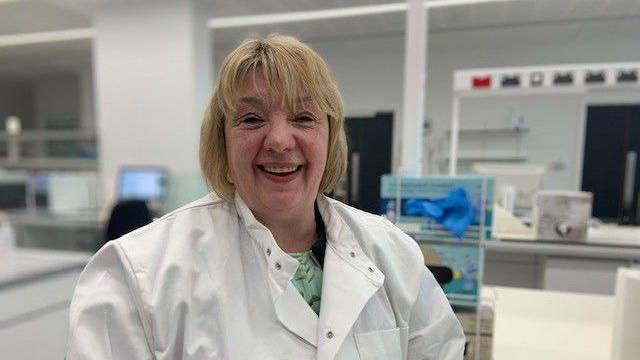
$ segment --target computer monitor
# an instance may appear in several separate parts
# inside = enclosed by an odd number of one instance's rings
[[[143,200],[153,204],[159,204],[165,199],[167,190],[167,170],[161,167],[141,166],[137,167],[127,166],[120,169],[119,178],[119,200]]]
[[[539,164],[515,164],[493,163],[475,163],[473,166],[473,171],[478,174],[492,176],[496,178],[496,193],[496,199],[501,199],[504,187],[511,187],[515,190],[514,211],[517,215],[529,215],[531,210],[533,197],[537,191],[543,189],[543,182],[546,166]]]

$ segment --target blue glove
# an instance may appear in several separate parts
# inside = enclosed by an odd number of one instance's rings
[[[472,224],[476,214],[476,210],[467,195],[466,191],[462,188],[456,187],[446,196],[442,198],[432,200],[414,199],[408,199],[405,204],[404,215],[429,217],[435,220],[456,237],[460,239],[462,238],[467,227]]]

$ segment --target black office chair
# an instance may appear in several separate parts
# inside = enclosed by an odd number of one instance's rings
[[[427,265],[427,267],[431,272],[436,280],[441,286],[453,280],[453,273],[451,269],[449,267],[432,265]]]
[[[117,203],[113,208],[107,225],[105,237],[105,243],[118,238],[128,233],[152,222],[152,215],[145,201],[141,200],[125,200]]]

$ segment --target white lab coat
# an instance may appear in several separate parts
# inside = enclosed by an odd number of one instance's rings
[[[70,332],[67,359],[319,359],[428,359],[459,360],[463,358],[464,335],[441,289],[423,263],[423,257],[414,241],[382,217],[365,213],[320,195],[317,204],[326,227],[327,241],[324,263],[320,313],[319,318],[302,298],[290,281],[299,263],[280,249],[268,229],[258,222],[238,195],[232,204],[209,194],[204,198],[175,211],[148,225],[104,246],[92,259],[80,277],[70,309]]]

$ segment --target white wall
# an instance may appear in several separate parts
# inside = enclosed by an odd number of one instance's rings
[[[446,156],[438,148],[447,152],[443,131],[449,127],[451,110],[452,76],[454,69],[572,63],[640,61],[640,19],[627,19],[554,23],[531,26],[513,26],[430,33],[429,41],[429,67],[426,117],[433,120],[433,132],[426,139],[425,147],[434,148],[440,157]],[[474,123],[507,121],[515,113],[523,116],[531,131],[522,137],[520,145],[531,162],[564,164],[566,168],[548,172],[546,186],[556,188],[577,188],[580,174],[583,110],[582,102],[623,101],[640,101],[640,93],[631,93],[590,95],[584,98],[573,96],[553,97],[545,96],[487,100],[464,103],[462,109],[462,126],[474,127]],[[396,120],[401,118],[404,45],[403,33],[375,38],[353,38],[309,41],[311,45],[326,59],[333,71],[342,90],[348,115],[384,110],[394,110]],[[512,139],[485,139],[484,146],[492,147],[495,141],[505,150],[516,146]],[[216,48],[216,64],[220,64],[231,48],[223,46]],[[398,163],[399,132],[395,130],[394,153],[394,165]],[[431,172],[435,172],[434,164],[424,164]],[[470,151],[478,149],[479,144],[470,144]]]
[[[94,21],[97,34],[94,40],[94,72],[96,84],[96,105],[99,134],[100,169],[106,204],[114,201],[118,170],[122,165],[156,165],[166,167],[172,175],[181,174],[199,174],[197,151],[200,125],[209,91],[210,80],[211,52],[205,21],[211,14],[203,10],[208,4],[192,1],[175,2],[171,1],[120,3],[102,8],[96,15]]]

